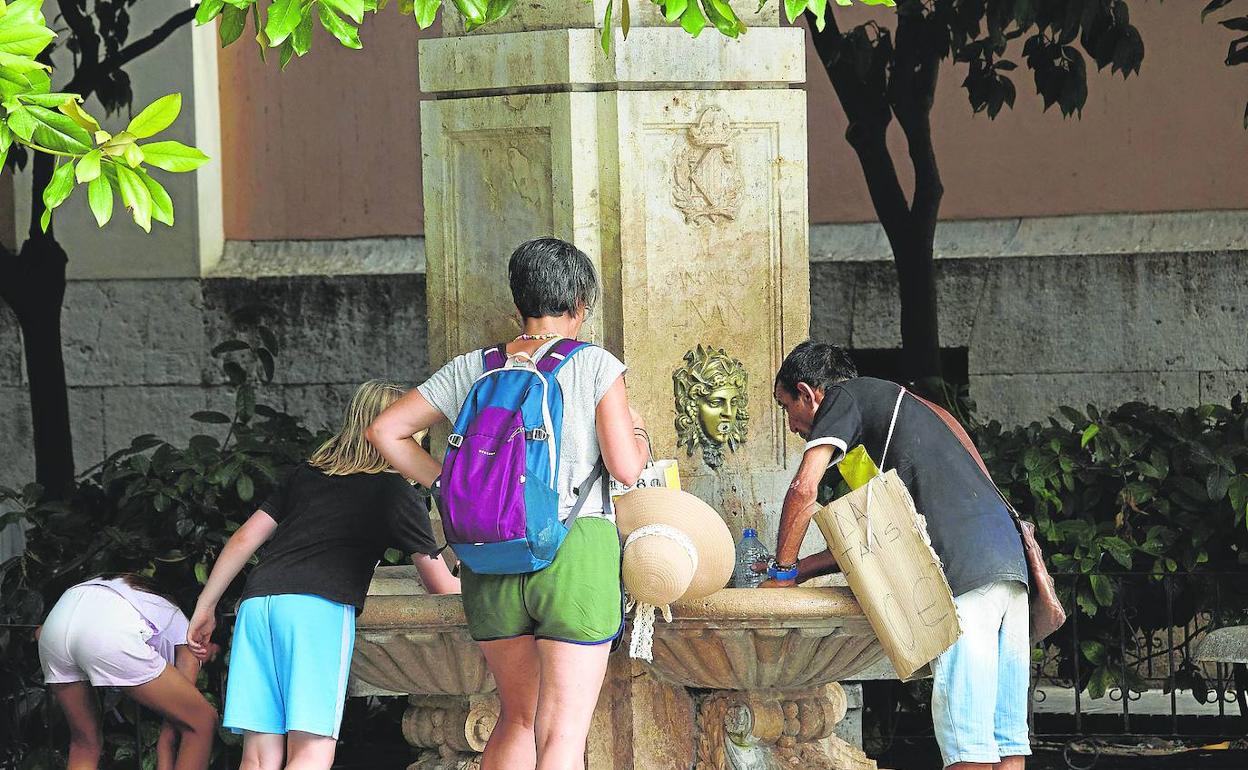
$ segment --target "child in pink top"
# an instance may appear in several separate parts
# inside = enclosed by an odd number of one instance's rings
[[[200,664],[187,647],[188,619],[150,580],[136,574],[105,575],[73,586],[57,601],[38,633],[40,656],[45,682],[65,712],[71,734],[68,767],[74,770],[97,769],[102,745],[98,707],[92,687],[112,686],[165,717],[157,750],[158,770],[204,770],[208,766],[217,719],[215,711],[195,686]]]

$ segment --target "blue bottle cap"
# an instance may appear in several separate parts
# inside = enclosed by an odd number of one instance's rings
[[[753,528],[745,528],[743,531],[743,538],[749,538],[757,536],[757,531]]]

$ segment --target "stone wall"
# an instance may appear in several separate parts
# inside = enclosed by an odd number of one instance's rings
[[[1113,404],[1136,398],[1168,406],[1227,400],[1248,386],[1248,251],[1215,251],[1177,254],[963,258],[939,260],[943,344],[967,348],[972,391],[983,415],[1011,422],[1044,418],[1059,404]],[[299,276],[252,279],[74,281],[68,289],[64,322],[65,354],[78,465],[84,469],[143,432],[183,441],[195,427],[186,416],[204,407],[229,408],[220,373],[208,350],[233,334],[231,313],[250,308],[260,311],[281,342],[275,383],[264,394],[272,404],[305,416],[314,427],[334,424],[355,384],[373,376],[415,381],[427,374],[424,276],[417,273],[404,275]],[[895,278],[889,262],[873,261],[815,261],[811,275],[813,335],[854,348],[887,348],[899,345]],[[16,323],[6,310],[0,310],[0,432],[9,439],[0,449],[0,484],[22,483],[33,477],[29,414]]]

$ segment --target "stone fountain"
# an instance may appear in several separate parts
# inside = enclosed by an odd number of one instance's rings
[[[543,234],[572,240],[597,262],[603,285],[602,304],[592,309],[587,335],[628,362],[630,399],[647,418],[657,457],[680,457],[682,485],[721,512],[736,534],[746,525],[774,538],[780,503],[800,453],[771,397],[771,379],[786,351],[809,334],[806,101],[804,29],[779,27],[778,0],[747,16],[748,34],[733,42],[710,30],[695,39],[661,21],[656,5],[635,1],[628,41],[616,33],[608,54],[599,45],[607,1],[527,0],[500,22],[467,36],[447,14],[443,37],[420,43],[421,89],[435,99],[421,104],[430,361],[513,337],[519,331],[506,282],[506,257],[520,241]],[[875,765],[833,733],[847,706],[840,682],[860,675],[883,657],[878,643],[847,587],[800,588],[769,591],[725,590],[696,603],[674,607],[674,622],[656,626],[653,664],[613,655],[586,751],[589,770],[775,768],[857,770]],[[492,680],[468,635],[459,598],[424,596],[405,567],[381,570],[359,623],[351,693],[410,695],[403,733],[422,753],[410,770],[471,768],[498,715]]]

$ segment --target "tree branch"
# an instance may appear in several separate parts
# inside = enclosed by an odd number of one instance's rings
[[[120,69],[136,58],[156,48],[180,28],[194,19],[198,6],[193,6],[172,16],[148,35],[128,45],[112,55],[105,58],[89,70],[81,66],[63,90],[85,96],[94,90],[97,79],[104,74]]]

